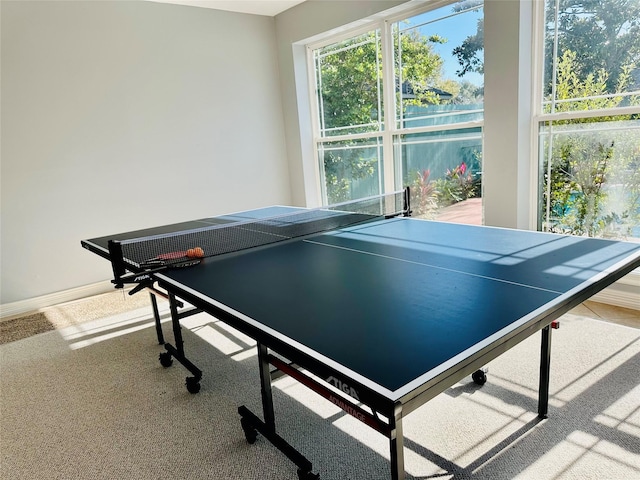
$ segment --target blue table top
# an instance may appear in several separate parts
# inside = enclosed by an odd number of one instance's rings
[[[398,395],[477,350],[487,343],[543,313],[547,313],[623,266],[640,266],[640,245],[628,243],[527,231],[434,222],[405,218],[393,218],[232,254],[207,258],[197,267],[164,271],[159,277],[206,302],[211,302],[236,316],[308,351],[337,367],[346,369],[361,381]]]

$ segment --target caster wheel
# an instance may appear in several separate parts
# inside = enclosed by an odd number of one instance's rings
[[[319,474],[315,474],[309,471],[304,471],[300,469],[299,468],[297,472],[299,480],[319,480],[320,477]]]
[[[164,352],[159,355],[159,359],[162,366],[166,368],[170,367],[171,366],[173,362],[171,354],[167,352]]]
[[[186,386],[187,389],[190,393],[195,394],[199,392],[201,387],[198,379],[194,377],[187,377],[185,382]]]
[[[248,443],[251,444],[255,443],[257,436],[257,431],[245,418],[241,418],[241,425],[243,429],[245,437]]]
[[[483,385],[486,383],[487,379],[485,372],[481,370],[478,370],[472,374],[472,378],[475,383],[479,385]]]

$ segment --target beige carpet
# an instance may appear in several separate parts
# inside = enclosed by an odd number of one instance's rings
[[[44,316],[53,329],[0,345],[0,479],[225,479],[296,480],[295,466],[261,437],[253,446],[245,442],[236,410],[241,403],[260,413],[258,370],[252,341],[203,314],[183,320],[188,356],[204,371],[201,393],[191,396],[184,387],[185,370],[177,363],[165,370],[156,359],[162,349],[157,343],[146,295],[123,298],[118,291],[89,305],[70,304]],[[562,318],[561,328],[553,332],[550,418],[541,422],[536,418],[539,347],[539,335],[530,338],[490,364],[488,383],[479,388],[467,378],[405,418],[405,461],[409,479],[582,479],[640,480],[640,330],[568,314]],[[279,432],[309,458],[324,480],[389,479],[388,448],[386,439],[289,378],[275,382],[274,397]],[[171,339],[169,324],[165,324],[165,335]]]
[[[143,308],[150,305],[149,297],[144,292],[134,295],[128,295],[128,290],[116,290],[108,293],[45,308],[40,311],[0,320],[0,344],[16,341],[43,332],[84,323],[88,321],[100,319],[116,313],[124,313],[139,308]]]

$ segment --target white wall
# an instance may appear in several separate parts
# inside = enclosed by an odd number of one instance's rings
[[[517,2],[503,2],[496,0],[486,0],[484,6],[484,67],[484,106],[483,191],[484,223],[487,225],[535,230],[535,207],[532,203],[532,186],[537,182],[537,176],[533,175],[531,158],[535,158],[532,142],[532,56],[533,52],[532,35],[532,0],[521,0]]]
[[[150,2],[20,2],[1,1],[1,204],[1,304],[5,304],[57,292],[110,278],[109,263],[80,248],[80,239],[269,204],[288,204],[291,199],[284,136],[274,18]]]

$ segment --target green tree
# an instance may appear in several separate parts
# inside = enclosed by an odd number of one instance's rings
[[[345,131],[353,133],[360,131],[374,131],[378,129],[378,122],[382,121],[381,102],[382,72],[382,57],[375,31],[327,48],[322,52],[322,60],[318,62],[320,82],[319,91],[322,101],[324,129],[348,127]],[[441,77],[442,59],[432,50],[431,43],[444,41],[436,36],[426,37],[415,31],[401,36],[400,44],[395,46],[402,55],[396,55],[396,83],[403,81],[409,82],[417,98],[404,104],[418,104],[434,100],[433,93],[428,89]]]
[[[321,101],[321,120],[324,130],[333,134],[348,134],[377,131],[381,128],[384,112],[382,101],[382,57],[376,31],[320,50],[316,61],[319,94]],[[406,82],[411,85],[415,98],[403,101],[403,106],[428,102],[434,103],[438,101],[437,97],[429,87],[437,82],[441,75],[443,60],[433,51],[432,44],[445,41],[437,36],[427,37],[414,31],[408,34],[396,35],[396,51],[402,55],[395,55],[396,91],[399,99],[401,83]],[[342,141],[326,145],[323,156],[325,179],[328,201],[332,203],[346,200],[349,196],[351,181],[371,176],[377,167],[377,145],[363,150],[362,141]]]
[[[632,90],[640,88],[640,2],[636,0],[560,0],[558,14],[558,53],[560,57],[568,50],[576,53],[578,60],[575,64],[577,78],[584,78],[590,73],[604,69],[608,74],[606,92],[615,92],[619,82],[619,77],[625,66],[631,65],[633,69],[631,81],[627,85]],[[481,53],[484,47],[484,18],[478,21],[477,32],[464,40],[453,52],[462,68],[457,72],[460,77],[469,71],[483,72],[484,66]],[[555,0],[547,0],[547,11],[545,45],[545,94],[551,93],[551,83],[555,21]]]
[[[606,92],[616,92],[623,71],[626,66],[640,67],[640,2],[636,0],[560,0],[558,12],[558,54],[561,58],[566,50],[575,52],[579,60],[575,64],[575,71],[579,78],[585,78],[592,72],[603,70],[609,73],[606,83]],[[555,2],[551,0],[547,6],[547,31],[545,43],[545,56],[549,63],[552,59],[555,21]],[[552,65],[545,65],[545,77],[546,93],[550,92]],[[640,86],[640,78],[628,82],[627,87],[632,90]]]
[[[557,121],[553,123],[555,132],[547,141],[552,141],[550,159],[546,160],[544,167],[543,204],[550,212],[541,212],[542,218],[547,218],[547,231],[593,236],[625,236],[630,234],[631,227],[640,223],[640,148],[636,132],[619,129],[612,131],[593,129],[590,125],[612,121],[623,122],[631,119],[630,115],[624,116],[604,117]],[[590,73],[581,79],[576,72],[577,56],[575,52],[565,51],[558,64],[557,73],[557,100],[572,99],[578,97],[598,97],[608,92],[609,74],[603,69]],[[611,108],[619,104],[620,97],[593,98],[586,101],[557,103],[557,111],[569,111],[578,109]],[[621,92],[628,88],[631,77],[623,71],[618,77],[616,92]],[[617,208],[610,208],[612,195],[620,196]],[[615,185],[616,189],[607,188],[608,185]]]
[[[469,72],[484,73],[484,58],[482,53],[484,50],[484,18],[480,18],[477,23],[477,30],[475,34],[469,36],[458,46],[453,49],[452,55],[458,57],[458,59],[461,69],[456,72],[459,77],[462,77]],[[454,5],[454,11],[458,12],[464,10],[476,8],[480,8],[484,5],[484,0],[471,0],[464,2],[460,2]]]

